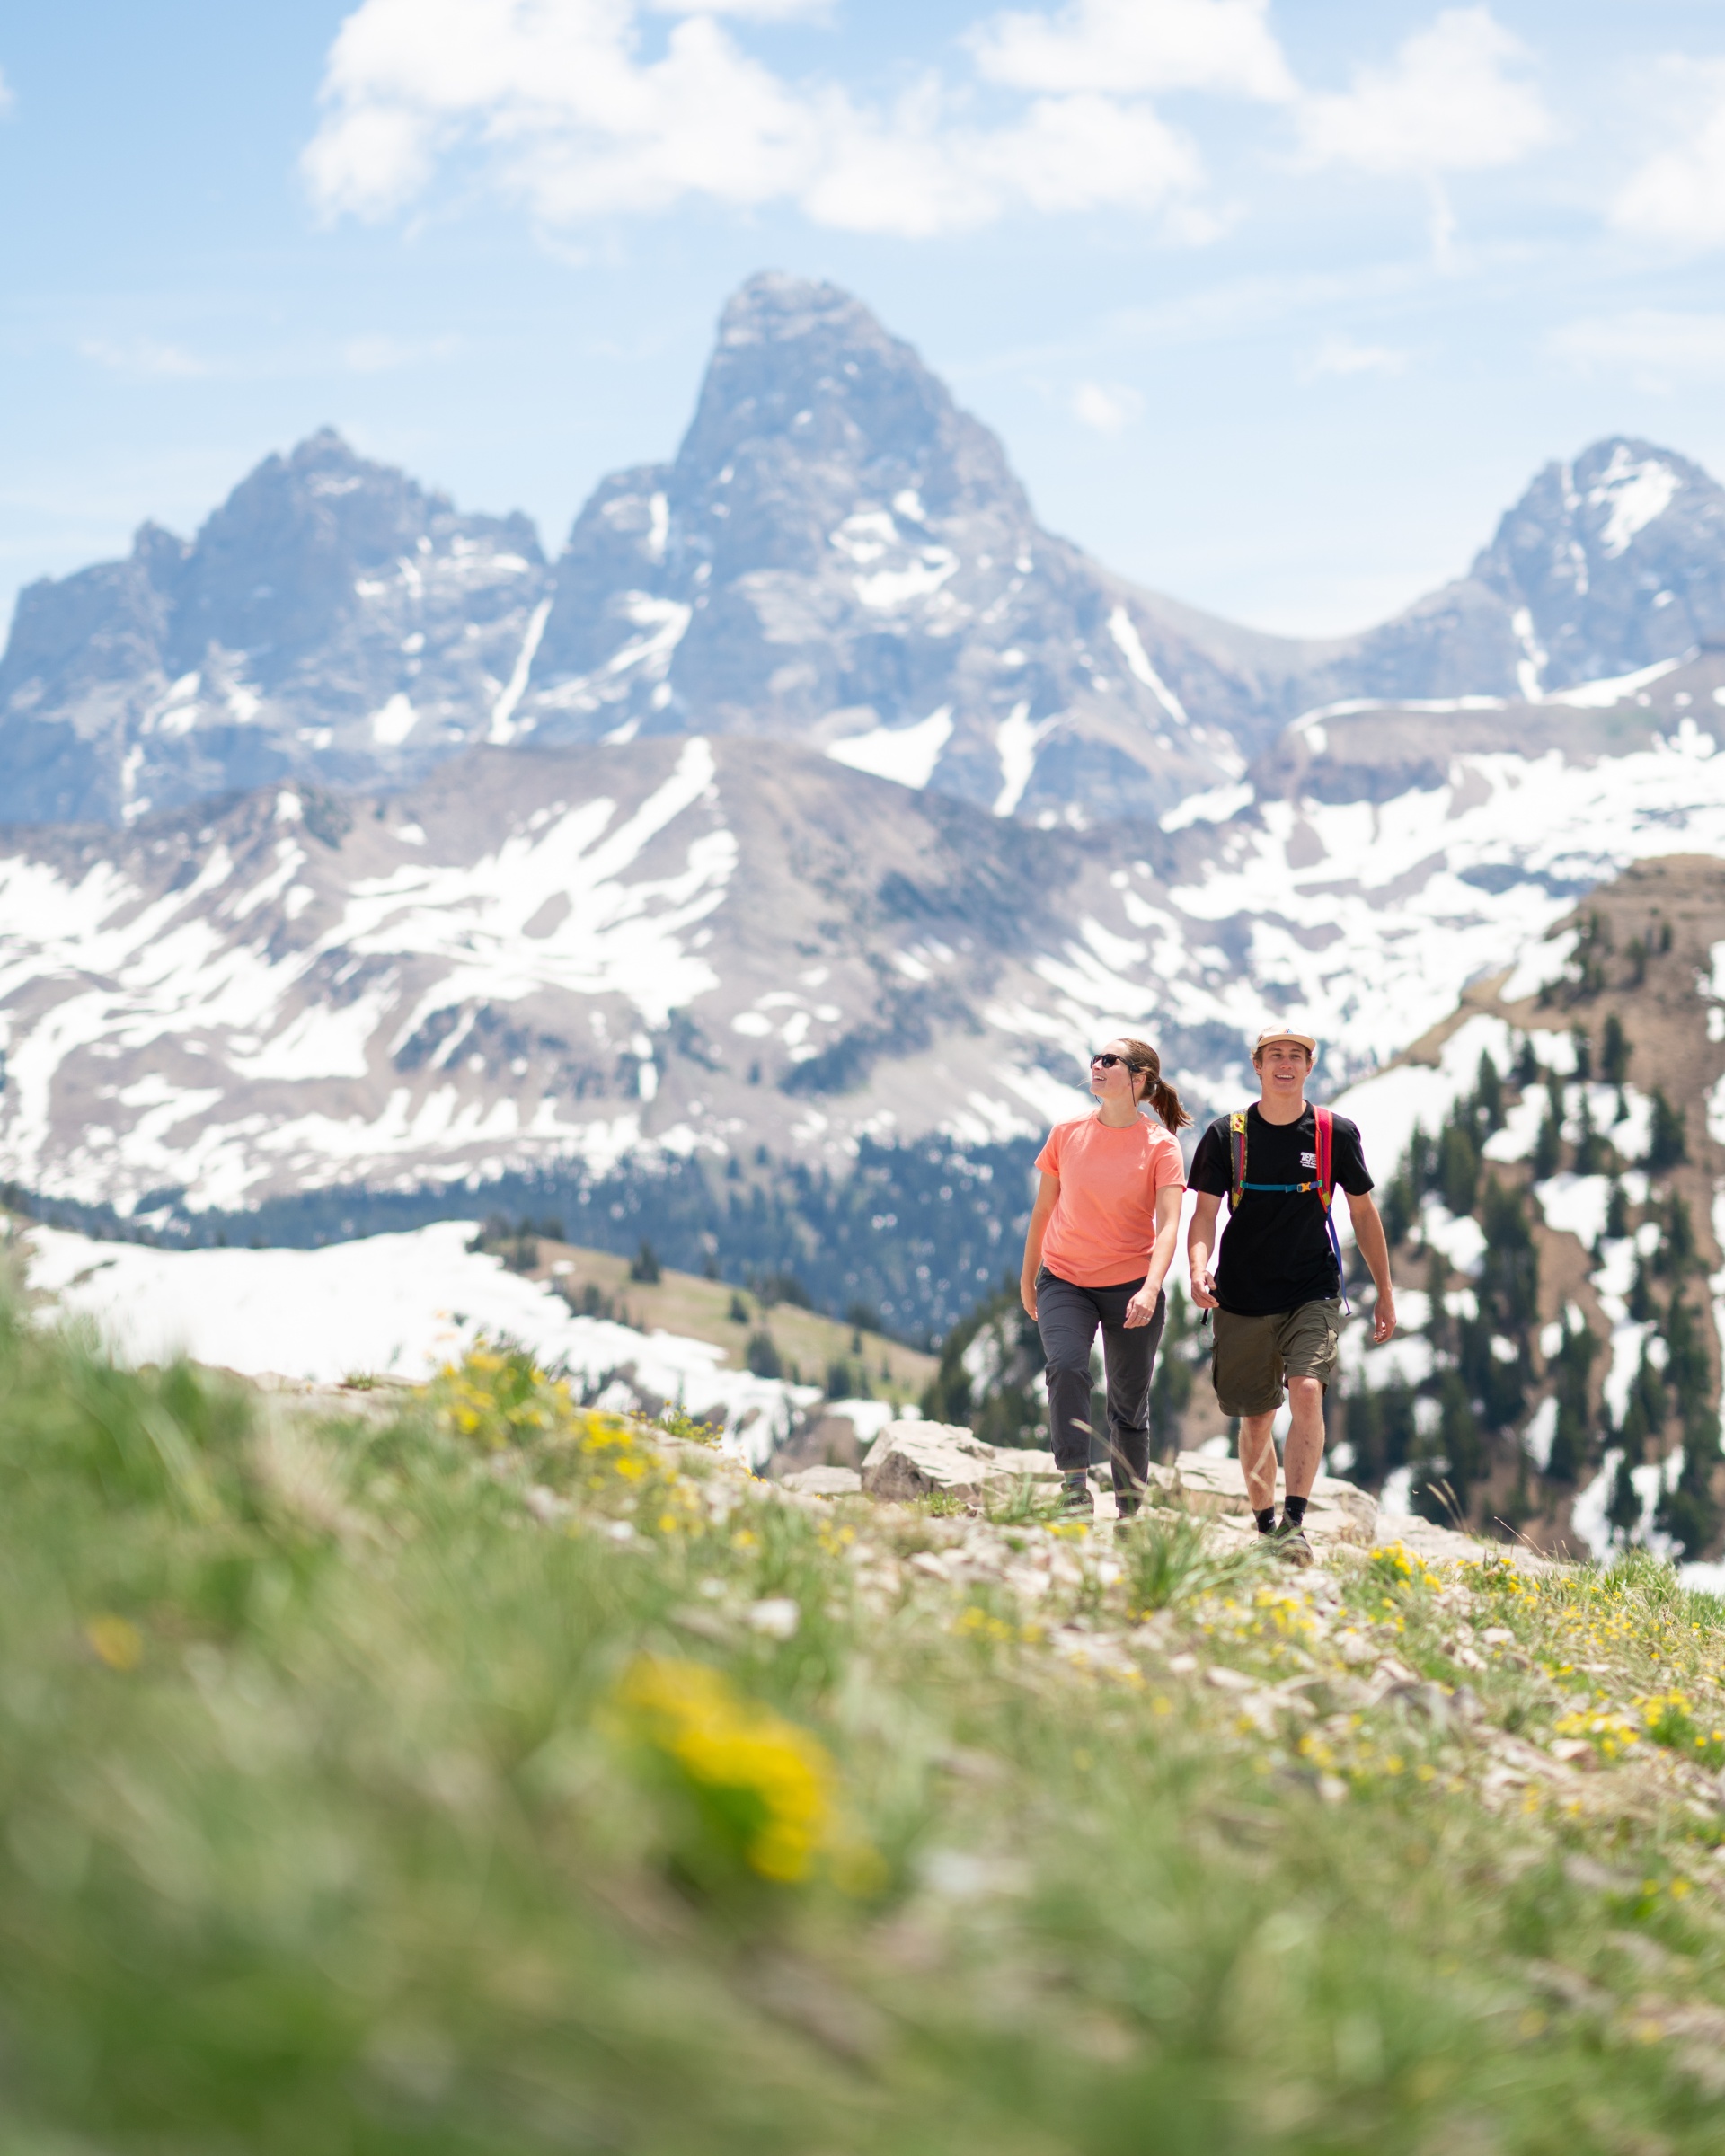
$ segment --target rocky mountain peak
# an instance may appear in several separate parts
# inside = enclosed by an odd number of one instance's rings
[[[519,724],[544,741],[586,741],[684,731],[774,733],[812,742],[854,767],[1047,821],[1163,809],[1191,788],[1238,774],[1241,755],[1222,718],[1252,719],[1259,691],[1170,629],[1153,606],[1039,526],[996,438],[856,298],[831,286],[771,273],[751,279],[726,307],[693,420],[673,464],[636,468],[603,482],[582,512],[557,570],[555,601],[535,658]]]
[[[807,499],[828,493],[841,471],[850,485],[879,495],[881,508],[912,487],[933,513],[949,513],[962,501],[1005,505],[1028,522],[1029,507],[995,437],[954,404],[949,392],[907,342],[891,337],[865,305],[835,286],[768,273],[751,279],[727,305],[694,416],[674,467],[675,491],[693,497],[729,465],[728,485],[745,483],[748,466],[775,485],[790,479]]]
[[[1521,650],[1518,686],[1527,694],[1623,673],[1672,658],[1725,633],[1725,490],[1697,464],[1672,451],[1636,437],[1612,437],[1595,443],[1572,461],[1549,463],[1501,521],[1492,543],[1475,561],[1472,576],[1509,605]]]
[[[146,523],[128,558],[22,592],[0,676],[0,795],[13,821],[130,820],[150,810],[296,773],[337,784],[411,773],[488,732],[521,654],[544,578],[544,556],[530,520],[468,516],[396,468],[363,458],[331,428],[258,464],[188,542]]]
[[[234,489],[199,532],[175,624],[169,663],[176,673],[197,665],[209,645],[254,656],[253,678],[275,686],[302,657],[325,641],[358,603],[357,578],[414,552],[429,524],[432,502],[405,473],[360,459],[333,429],[324,429],[284,455],[270,455]]]

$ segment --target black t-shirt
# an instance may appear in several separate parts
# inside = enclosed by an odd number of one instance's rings
[[[1226,1224],[1213,1267],[1222,1308],[1242,1316],[1278,1313],[1339,1294],[1341,1285],[1318,1192],[1280,1194],[1248,1189],[1233,1216],[1222,1212]],[[1255,1104],[1247,1109],[1246,1182],[1290,1185],[1316,1178],[1315,1114],[1309,1104],[1296,1124],[1267,1123]],[[1232,1137],[1226,1115],[1207,1127],[1194,1152],[1188,1180],[1192,1190],[1227,1197],[1232,1183]],[[1373,1189],[1356,1124],[1337,1114],[1332,1124],[1332,1173],[1336,1190],[1359,1196]]]

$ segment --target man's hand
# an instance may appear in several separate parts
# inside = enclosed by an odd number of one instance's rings
[[[1207,1312],[1220,1307],[1211,1261],[1217,1238],[1216,1221],[1221,1198],[1214,1193],[1199,1192],[1186,1239],[1191,1298],[1195,1306]]]
[[[1037,1319],[1038,1312],[1037,1297],[1035,1279],[1033,1276],[1026,1276],[1021,1278],[1020,1292],[1021,1303],[1028,1317],[1033,1321]]]
[[[1142,1327],[1151,1322],[1154,1315],[1156,1303],[1160,1295],[1160,1287],[1154,1295],[1141,1288],[1129,1301],[1124,1314],[1124,1326],[1129,1329]]]
[[[1396,1330],[1397,1321],[1393,1293],[1386,1290],[1377,1294],[1373,1321],[1374,1345],[1381,1345],[1388,1341]]]

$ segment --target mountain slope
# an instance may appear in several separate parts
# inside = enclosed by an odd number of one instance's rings
[[[964,1145],[1025,1139],[1082,1105],[1083,1058],[1104,1034],[1128,1026],[1159,1038],[1176,1080],[1201,1103],[1226,1100],[1243,1080],[1242,1042],[1270,1011],[1297,1011],[1321,1032],[1330,1087],[1385,1062],[1453,1010],[1471,980],[1511,967],[1593,883],[1675,844],[1725,851],[1725,655],[1712,655],[1588,702],[1340,712],[1305,721],[1255,767],[1248,800],[1220,823],[1179,810],[1170,829],[1121,819],[1087,834],[1039,830],[928,791],[914,793],[811,752],[748,738],[667,737],[575,748],[480,749],[404,793],[369,800],[289,785],[113,832],[15,832],[0,845],[0,1175],[43,1193],[148,1211],[164,1189],[206,1208],[358,1182],[392,1190],[579,1164],[599,1175],[631,1159],[739,1161],[755,1151],[842,1175],[862,1144],[942,1135]]]
[[[1715,857],[1676,855],[1647,861],[1597,888],[1514,975],[1478,985],[1462,1007],[1409,1057],[1342,1097],[1367,1136],[1404,1283],[1403,1339],[1379,1356],[1349,1343],[1347,1409],[1336,1427],[1355,1448],[1344,1468],[1371,1483],[1396,1472],[1439,1518],[1457,1501],[1483,1524],[1500,1517],[1538,1542],[1606,1554],[1627,1539],[1694,1559],[1716,1553],[1725,1522],[1725,1470],[1720,1446],[1721,1255],[1725,1249],[1725,869]]]
[[[8,1760],[4,2126],[14,2147],[148,2146],[168,2116],[186,2144],[554,2156],[583,2143],[703,2156],[1037,2156],[1155,2147],[1159,2156],[1568,2148],[1709,2156],[1716,2145],[1725,1933],[1716,1882],[1720,1605],[1647,1565],[1610,1581],[1509,1561],[1429,1567],[1404,1547],[1341,1551],[1308,1574],[1267,1573],[1233,1533],[1163,1511],[1124,1535],[792,1497],[662,1431],[591,1417],[515,1357],[484,1356],[406,1398],[257,1395],[211,1372],[105,1368],[76,1339],[13,1324],[0,1337],[0,1613],[9,1658],[0,1721]]]
[[[750,1144],[847,1161],[858,1137],[954,1126],[978,1142],[1032,1128],[1079,1074],[1066,1040],[1085,1028],[1037,970],[1039,955],[1080,942],[1089,916],[1120,909],[1095,850],[762,742],[696,738],[562,751],[484,751],[439,770],[411,794],[372,805],[281,787],[210,814],[148,820],[130,834],[22,834],[0,857],[0,1004],[7,1036],[0,1150],[7,1175],[36,1188],[128,1206],[165,1184],[218,1206],[330,1181],[485,1176],[575,1158],[602,1169],[639,1146],[717,1156]],[[1053,1079],[1020,1012],[1063,1050]]]

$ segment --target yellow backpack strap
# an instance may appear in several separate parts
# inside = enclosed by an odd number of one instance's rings
[[[1232,1111],[1229,1117],[1231,1166],[1230,1213],[1237,1208],[1244,1188],[1246,1171],[1246,1141],[1247,1121],[1245,1110]]]

